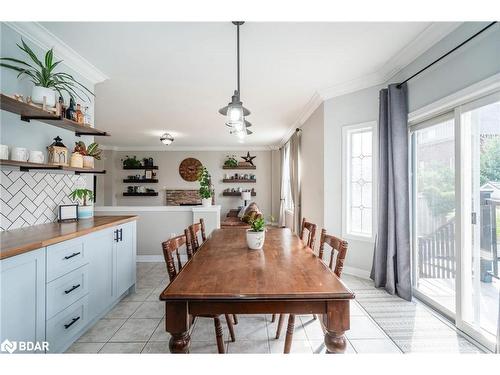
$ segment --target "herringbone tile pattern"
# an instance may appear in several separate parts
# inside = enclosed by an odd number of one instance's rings
[[[55,174],[37,173],[13,171],[2,171],[0,175],[0,230],[9,230],[34,225],[57,221],[57,213],[58,205],[72,203],[68,195],[75,187],[84,185],[84,181],[83,177],[77,175]]]

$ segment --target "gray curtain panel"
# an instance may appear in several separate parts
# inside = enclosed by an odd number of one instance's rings
[[[297,234],[301,230],[299,229],[301,214],[301,200],[300,177],[300,154],[301,132],[302,131],[298,130],[292,136],[289,141],[290,145],[289,165],[290,175],[290,185],[292,199],[294,207],[293,225],[293,229]]]
[[[383,287],[391,294],[395,294],[407,300],[411,300],[412,296],[411,283],[411,263],[409,217],[408,147],[408,132],[407,121],[408,113],[406,84],[397,89],[397,84],[392,84],[380,91],[378,135],[379,168],[378,189],[378,227],[371,275],[376,287]]]
[[[288,168],[288,165],[285,165],[285,161],[286,144],[280,150],[280,197],[279,220],[279,227],[285,227],[285,197],[287,186],[284,177],[285,168]]]

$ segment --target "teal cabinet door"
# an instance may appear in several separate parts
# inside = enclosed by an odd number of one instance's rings
[[[135,284],[136,278],[136,222],[134,221],[116,227],[117,233],[117,239],[115,242],[116,276],[116,284],[117,288],[116,293],[117,297],[121,296],[126,291]]]

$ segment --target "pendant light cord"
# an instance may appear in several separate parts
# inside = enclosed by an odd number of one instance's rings
[[[235,25],[237,26],[237,85],[238,95],[239,99],[241,97],[240,94],[240,53],[239,30],[240,26],[239,24]]]

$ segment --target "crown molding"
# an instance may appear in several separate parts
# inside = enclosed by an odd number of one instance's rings
[[[300,128],[314,112],[323,102],[323,98],[319,94],[318,92],[314,92],[314,93],[306,105],[304,106],[297,119],[289,128],[285,134],[280,141],[278,145],[272,146],[272,147],[276,148],[280,147],[287,142],[297,128]]]
[[[100,145],[100,148],[104,150],[119,151],[137,151],[135,152],[144,151],[158,151],[162,152],[183,151],[206,151],[229,152],[235,151],[236,152],[259,151],[269,151],[278,149],[278,146],[240,146],[114,146]]]
[[[414,61],[425,52],[442,39],[462,24],[462,22],[433,22],[426,28],[413,40],[388,61],[378,70],[355,79],[343,82],[314,92],[311,98],[293,124],[292,124],[279,143],[279,147],[286,143],[295,129],[301,127],[323,101],[336,97],[386,83],[404,68]]]
[[[36,45],[44,50],[54,48],[54,53],[56,57],[64,61],[63,63],[83,77],[94,85],[109,79],[109,77],[73,49],[50,31],[37,22],[3,22],[9,27]]]

